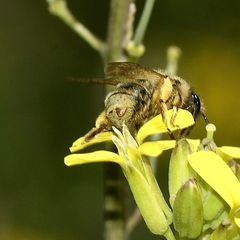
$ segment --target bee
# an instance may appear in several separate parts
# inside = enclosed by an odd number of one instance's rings
[[[98,79],[78,80],[76,81],[92,83],[107,84],[115,86],[114,90],[107,94],[104,102],[105,108],[101,114],[97,117],[95,125],[85,136],[85,141],[89,141],[101,132],[111,131],[113,126],[121,130],[124,123],[133,135],[136,134],[137,130],[146,122],[155,116],[161,114],[164,122],[167,126],[167,118],[166,113],[168,109],[173,109],[173,115],[170,121],[173,126],[176,115],[179,108],[187,110],[192,114],[195,120],[201,114],[207,122],[202,103],[198,95],[194,92],[189,83],[181,78],[175,76],[171,76],[161,71],[154,70],[138,64],[129,62],[112,62],[107,64],[105,71],[106,79]],[[183,130],[181,135],[187,135],[188,131]]]

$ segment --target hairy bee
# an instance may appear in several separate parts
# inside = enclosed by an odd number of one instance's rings
[[[168,109],[173,109],[174,113],[170,123],[174,125],[174,119],[177,113],[177,108],[185,109],[192,113],[195,120],[200,113],[207,119],[203,112],[203,108],[199,97],[195,93],[186,81],[178,77],[168,75],[162,72],[145,67],[135,63],[125,62],[112,62],[107,64],[105,71],[106,79],[96,79],[82,80],[82,82],[87,82],[105,84],[115,85],[115,89],[106,96],[105,101],[105,109],[98,117],[94,128],[85,135],[86,142],[94,137],[98,133],[106,131],[111,131],[113,125],[120,130],[124,122],[131,132],[133,134],[147,121],[159,114],[161,114],[165,123],[166,123],[166,113]]]

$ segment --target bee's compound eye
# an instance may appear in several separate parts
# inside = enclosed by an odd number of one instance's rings
[[[201,102],[199,96],[198,98],[198,94],[197,96],[194,92],[192,95],[192,97],[195,107],[195,114],[198,114],[200,112],[201,106]]]

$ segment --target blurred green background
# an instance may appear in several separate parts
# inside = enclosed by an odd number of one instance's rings
[[[29,0],[21,1],[1,1],[0,16],[0,63],[1,99],[0,103],[1,115],[1,135],[0,200],[0,240],[67,240],[85,239],[89,240],[102,238],[102,205],[103,201],[102,186],[102,165],[88,165],[70,168],[64,166],[63,160],[73,140],[87,132],[93,125],[96,117],[103,107],[103,88],[98,86],[70,84],[64,80],[64,76],[99,77],[103,76],[102,62],[97,54],[82,40],[57,18],[49,14],[45,0],[33,1]],[[171,44],[177,45],[184,51],[179,64],[179,75],[188,80],[204,100],[210,121],[216,124],[217,128],[215,139],[218,145],[240,145],[240,116],[239,103],[240,75],[240,2],[232,0],[215,1],[211,0],[194,1],[186,0],[181,1],[164,0],[156,2],[154,10],[145,39],[146,53],[140,62],[145,65],[156,68],[166,66],[166,48]],[[106,34],[109,5],[109,1],[68,0],[69,5],[75,15],[95,33],[103,39]],[[133,239],[157,239],[146,228],[142,222],[133,233]],[[158,178],[162,187],[167,185],[162,179],[167,175],[167,157],[159,163]],[[205,133],[203,120],[201,118],[191,137],[203,137]],[[144,3],[144,0],[136,2],[139,7],[138,17]]]

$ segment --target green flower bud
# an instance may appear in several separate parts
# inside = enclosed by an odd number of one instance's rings
[[[190,145],[186,139],[180,139],[177,143],[173,151],[170,159],[169,170],[169,182],[170,202],[171,206],[173,206],[173,203],[175,198],[178,191],[186,181],[193,177],[193,172],[188,163],[188,156],[191,152],[191,148]]]
[[[212,221],[217,219],[223,212],[226,206],[226,205],[224,201],[214,190],[209,188],[209,189],[206,194],[203,202],[204,214],[204,220],[207,221]]]
[[[239,230],[236,225],[230,224],[232,225],[222,225],[212,233],[209,239],[210,240],[239,240],[240,238],[240,234]]]
[[[201,234],[203,225],[203,209],[201,193],[199,187],[194,179],[190,179],[181,187],[176,196],[173,208],[173,220],[174,226],[177,231],[181,237],[192,238],[196,238]]]
[[[217,229],[224,220],[227,219],[228,215],[228,213],[226,209],[219,215],[219,216],[209,222],[205,222],[203,227],[203,231],[205,231],[209,229],[215,230],[216,229]]]

